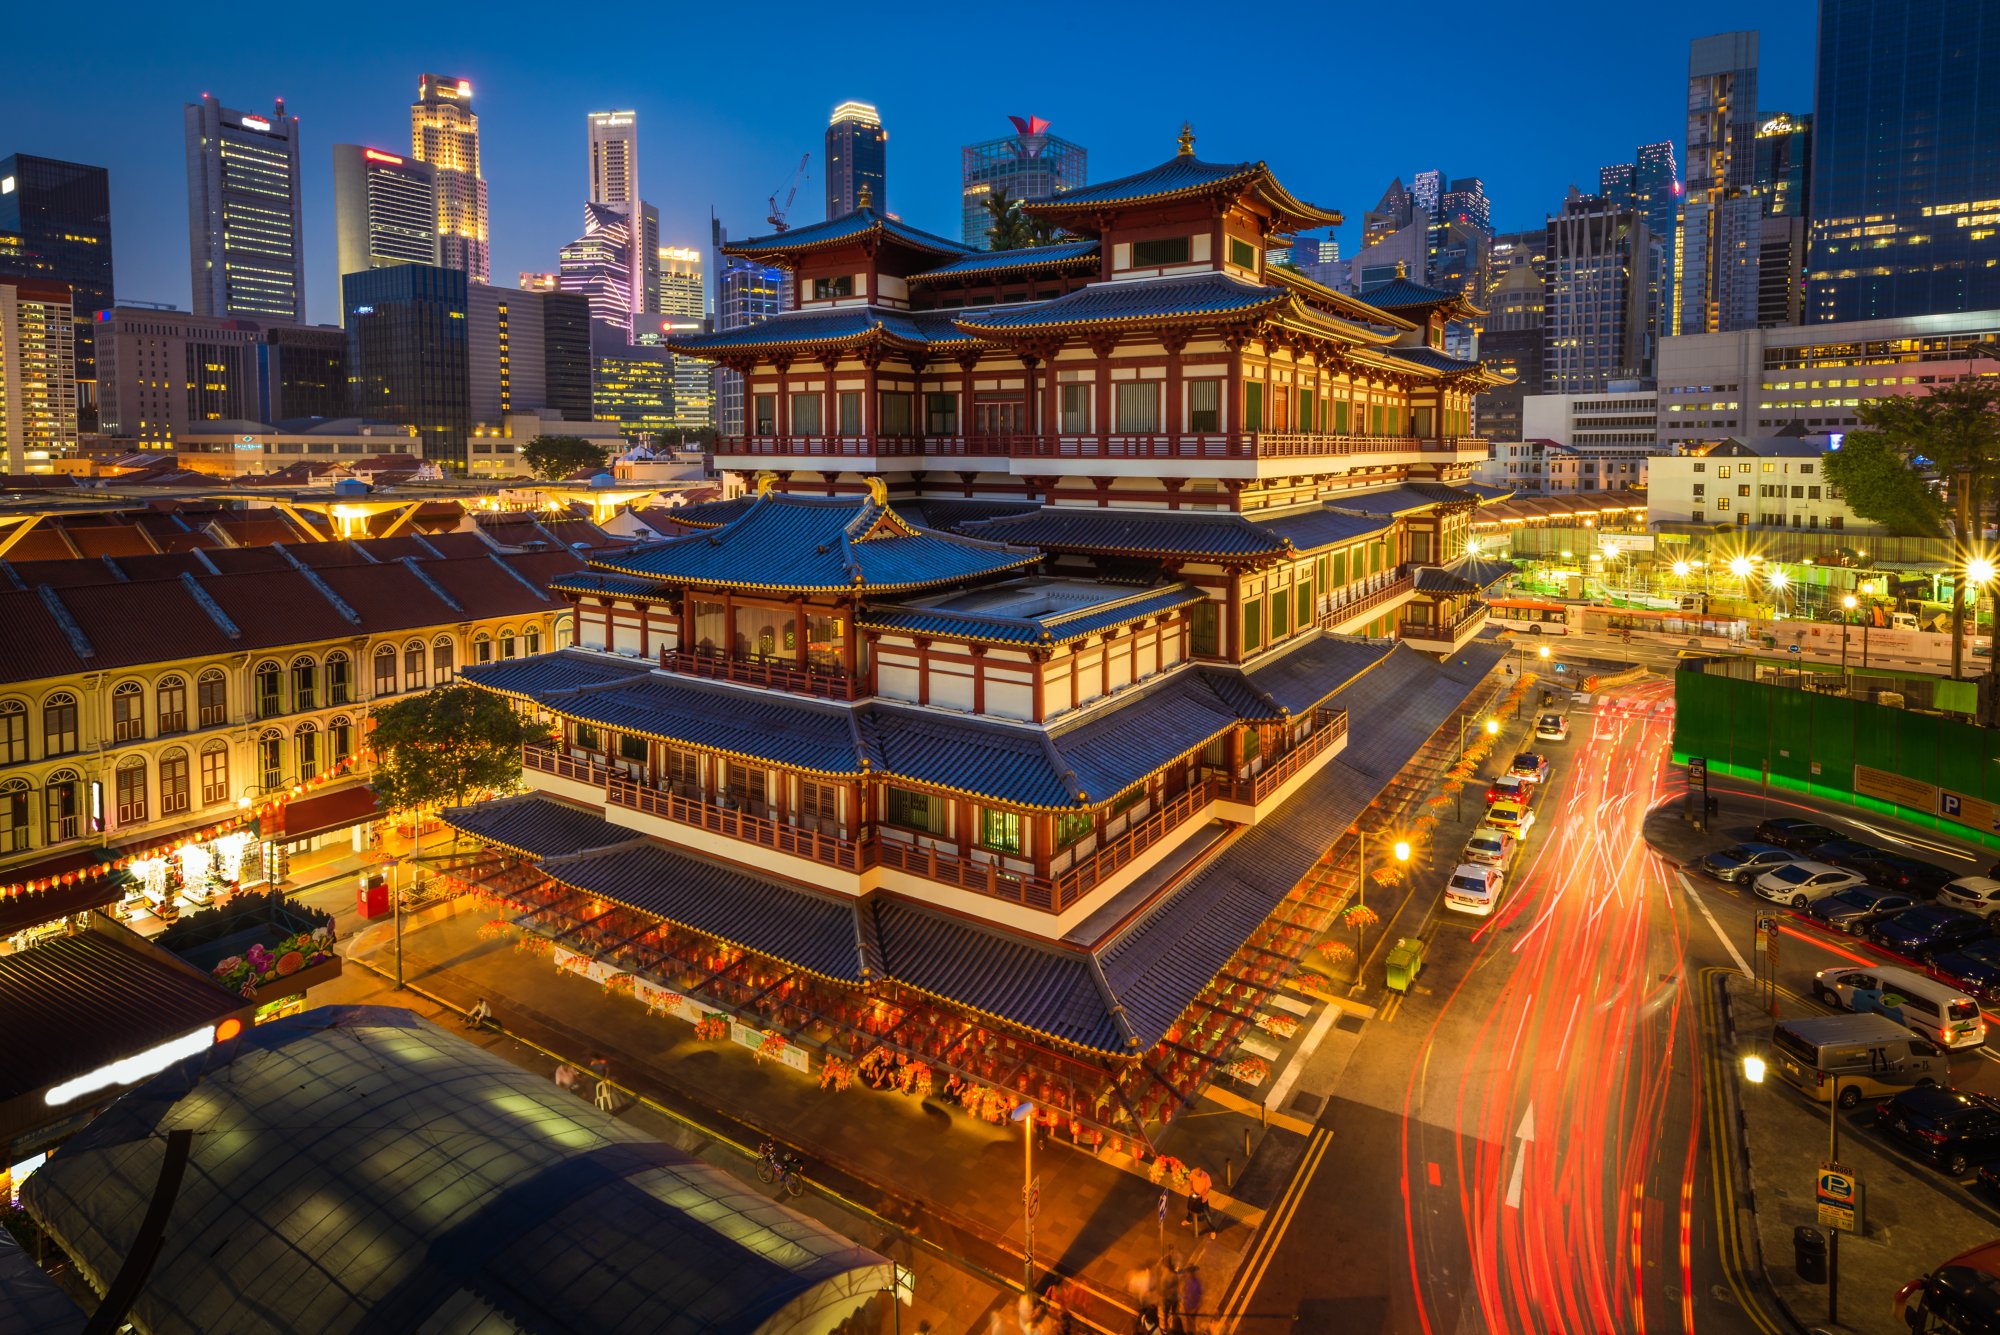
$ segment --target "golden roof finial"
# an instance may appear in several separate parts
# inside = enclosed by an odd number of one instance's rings
[[[857,211],[864,210],[871,210],[873,206],[872,188],[866,183],[862,183],[857,201]]]
[[[1178,139],[1178,150],[1180,156],[1193,156],[1195,137],[1190,123],[1184,121]]]
[[[1408,277],[1408,267],[1406,261],[1399,259],[1396,266],[1396,272],[1395,276],[1400,279]]]
[[[762,471],[755,478],[755,494],[761,497],[772,493],[778,482],[778,476],[776,472],[770,471]]]
[[[885,480],[879,476],[871,476],[866,479],[867,491],[870,503],[879,508],[886,508],[888,504],[888,495]]]

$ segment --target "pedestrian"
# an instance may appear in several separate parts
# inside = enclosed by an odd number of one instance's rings
[[[1181,1261],[1177,1252],[1169,1249],[1157,1264],[1157,1278],[1155,1288],[1159,1298],[1160,1314],[1163,1327],[1169,1330],[1177,1329],[1179,1322],[1179,1306]]]
[[[608,1079],[608,1059],[600,1054],[594,1054],[588,1062],[589,1070],[601,1080]]]
[[[475,1029],[482,1028],[491,1017],[492,1011],[488,1000],[482,996],[466,1014],[464,1021],[465,1027]]]
[[[1217,1235],[1210,1200],[1212,1177],[1206,1170],[1196,1167],[1191,1170],[1189,1177],[1189,1190],[1186,1214],[1182,1222],[1184,1226],[1190,1226],[1199,1234],[1205,1232],[1210,1239]]]
[[[580,1073],[576,1068],[565,1062],[559,1064],[554,1073],[554,1082],[558,1088],[566,1092],[574,1093],[576,1081]]]
[[[1185,1331],[1192,1333],[1200,1329],[1200,1316],[1204,1295],[1204,1291],[1195,1262],[1192,1257],[1188,1264],[1182,1268],[1180,1278],[1179,1310]]]
[[[619,1102],[614,1086],[607,1080],[600,1080],[597,1086],[595,1101],[597,1108],[608,1113],[617,1112]]]

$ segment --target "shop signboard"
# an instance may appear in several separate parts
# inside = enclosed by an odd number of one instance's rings
[[[778,1061],[802,1073],[810,1074],[810,1063],[808,1053],[798,1045],[785,1040],[775,1051],[763,1050],[767,1032],[731,1018],[730,1030],[733,1041],[755,1052],[762,1051],[765,1058]]]
[[[605,983],[623,974],[627,971],[611,964],[594,960],[583,954],[557,946],[552,952],[552,959],[557,968],[576,973],[600,983]]]

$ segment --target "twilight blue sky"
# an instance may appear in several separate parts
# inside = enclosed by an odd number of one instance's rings
[[[662,210],[662,240],[706,245],[711,205],[735,236],[764,231],[765,200],[809,149],[814,163],[792,212],[795,223],[823,214],[822,133],[829,110],[846,97],[876,102],[889,129],[889,206],[916,226],[957,237],[959,146],[1008,132],[1007,113],[1037,114],[1089,149],[1092,180],[1118,177],[1170,157],[1181,120],[1193,122],[1205,160],[1267,159],[1296,194],[1345,212],[1344,253],[1388,180],[1428,167],[1484,178],[1502,231],[1539,223],[1570,182],[1593,189],[1600,164],[1629,158],[1638,142],[1683,138],[1686,47],[1693,36],[1745,27],[1762,30],[1761,109],[1811,109],[1814,0],[1685,0],[1663,5],[1553,0],[1527,7],[1496,4],[1226,6],[1170,0],[1135,5],[801,4],[795,0],[612,7],[551,3],[187,5],[112,0],[108,5],[26,5],[8,21],[17,58],[0,84],[0,153],[23,151],[102,164],[112,170],[117,296],[189,306],[181,104],[208,90],[240,110],[267,111],[278,94],[303,121],[309,319],[336,321],[330,145],[355,141],[408,152],[408,106],[426,69],[474,82],[491,203],[494,281],[512,284],[518,271],[554,268],[555,249],[578,232],[586,186],[585,112],[616,107],[639,111],[641,192]]]

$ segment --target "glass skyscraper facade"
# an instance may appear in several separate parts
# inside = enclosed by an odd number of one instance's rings
[[[1015,135],[965,146],[962,150],[962,243],[984,249],[992,219],[985,202],[1003,189],[1011,201],[1040,200],[1071,190],[1087,182],[1087,151],[1084,147],[1048,133],[1049,122],[1033,116],[1010,117],[1016,128]]]
[[[305,322],[304,263],[300,192],[299,118],[287,115],[281,98],[270,117],[227,108],[205,93],[200,102],[184,106],[184,134],[188,177],[189,229],[194,314],[213,316],[241,315]]]
[[[1742,197],[1752,184],[1755,154],[1759,36],[1754,30],[1699,37],[1690,44],[1687,89],[1687,179],[1681,209],[1669,332],[1683,334],[1721,332],[1754,325],[1758,204]]]
[[[832,114],[825,136],[825,181],[826,217],[836,218],[855,211],[865,188],[877,212],[886,212],[886,133],[874,105],[850,100],[839,105]]]
[[[79,428],[88,432],[96,429],[95,393],[97,377],[93,326],[97,313],[113,305],[113,263],[108,174],[105,168],[22,154],[0,158],[0,275],[49,279],[70,285],[75,328],[74,372],[79,402]]]
[[[1808,319],[1842,321],[1952,313],[2000,307],[2000,76],[2000,8],[1990,4],[1944,4],[1936,0],[1820,0],[1816,101],[1812,129]]]
[[[416,427],[425,457],[450,472],[466,473],[472,424],[470,407],[468,277],[462,270],[428,265],[406,264],[343,275],[343,321],[348,333],[348,366],[352,410],[361,417]]]
[[[420,77],[418,100],[411,106],[412,156],[436,169],[437,225],[442,266],[465,272],[472,281],[484,283],[490,279],[487,185],[481,173],[479,119],[473,108],[473,88],[469,80],[426,73]]]

